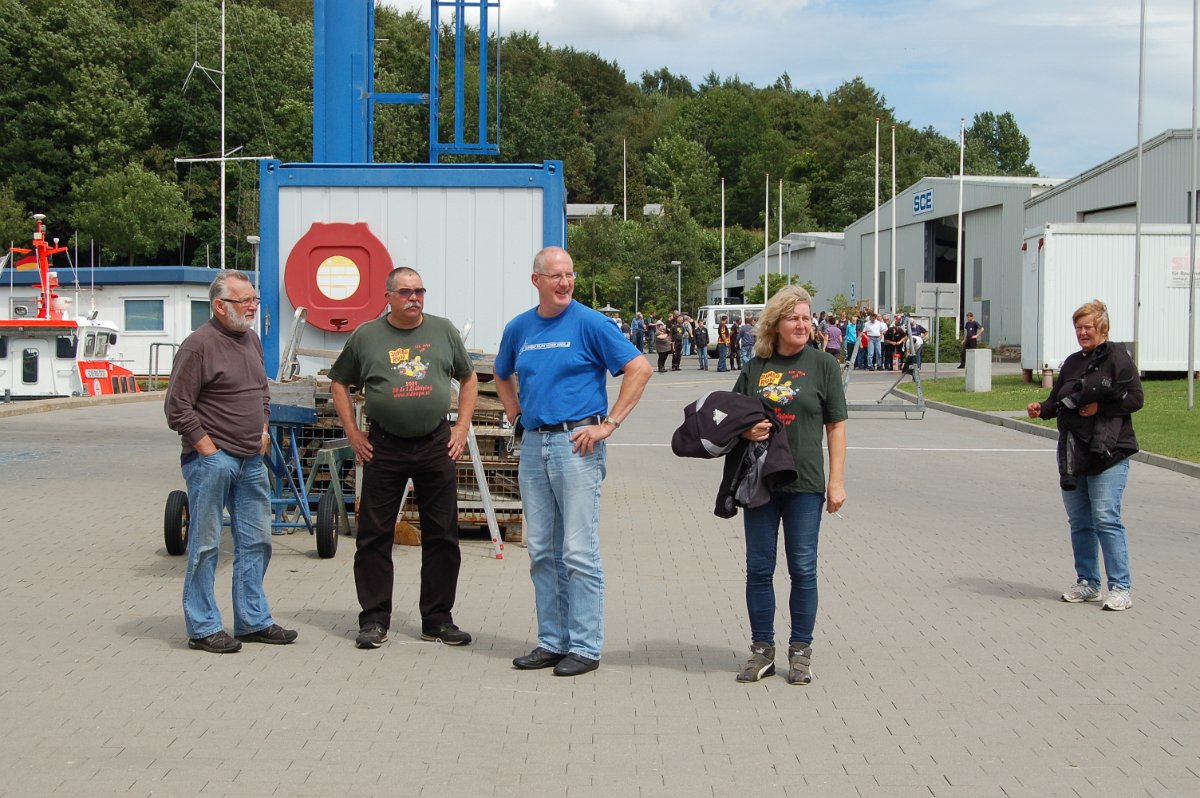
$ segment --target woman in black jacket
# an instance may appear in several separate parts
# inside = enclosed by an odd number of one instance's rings
[[[1103,557],[1109,592],[1101,608],[1120,612],[1132,606],[1126,532],[1121,516],[1121,504],[1129,470],[1129,457],[1139,450],[1130,415],[1143,407],[1144,397],[1137,368],[1124,348],[1108,341],[1109,319],[1106,306],[1098,299],[1077,309],[1072,318],[1080,351],[1066,358],[1046,402],[1029,404],[1026,411],[1031,418],[1056,418],[1059,432],[1058,462],[1063,499],[1069,522],[1077,582],[1062,595],[1062,600],[1073,603],[1101,601],[1099,552]]]

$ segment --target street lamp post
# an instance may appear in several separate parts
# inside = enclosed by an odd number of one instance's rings
[[[681,288],[681,262],[677,260],[674,260],[670,263],[677,268],[677,301],[676,310],[682,313]]]
[[[635,318],[639,310],[639,298],[640,280],[640,276],[635,276]]]

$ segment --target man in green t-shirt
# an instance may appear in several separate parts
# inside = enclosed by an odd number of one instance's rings
[[[459,544],[455,463],[465,446],[477,396],[477,378],[457,330],[447,319],[423,313],[426,290],[417,271],[403,266],[388,274],[386,292],[389,308],[387,315],[356,328],[330,370],[334,406],[358,461],[363,464],[354,573],[360,606],[358,648],[373,649],[386,642],[391,620],[394,573],[392,556],[395,522],[405,485],[412,478],[417,497],[422,543],[420,606],[423,639],[458,645],[471,643],[471,635],[455,626],[452,615],[461,560]],[[368,435],[358,429],[351,402],[351,385],[362,390],[370,423]],[[458,421],[452,425],[446,420],[451,404],[451,378],[459,380]]]

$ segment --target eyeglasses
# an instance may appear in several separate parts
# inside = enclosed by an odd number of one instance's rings
[[[395,295],[405,300],[409,299],[415,296],[418,298],[423,299],[428,291],[425,287],[415,289],[409,288],[404,288],[386,291],[386,293]]]
[[[565,272],[563,273],[553,274],[539,273],[537,274],[551,280],[557,284],[566,281],[571,281],[575,280],[577,276],[577,272]]]
[[[261,301],[261,297],[255,296],[250,298],[240,300],[223,297],[219,298],[224,302],[239,305],[259,305]]]

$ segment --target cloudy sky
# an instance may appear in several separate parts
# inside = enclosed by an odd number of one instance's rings
[[[1138,0],[633,0],[501,0],[500,31],[536,30],[543,42],[594,52],[621,65],[630,81],[662,66],[699,84],[712,71],[764,87],[786,72],[795,87],[826,93],[859,74],[882,94],[899,119],[958,138],[959,119],[983,111],[1012,112],[1031,143],[1031,160],[1043,175],[1069,178],[1137,144]],[[1148,0],[1146,57],[1145,138],[1169,128],[1191,125],[1192,1]],[[384,0],[401,10],[414,9],[428,20],[429,0]]]

